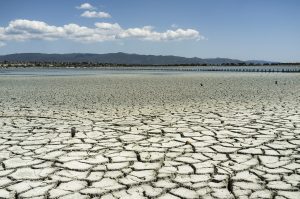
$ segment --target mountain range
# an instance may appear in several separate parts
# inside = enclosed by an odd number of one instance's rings
[[[20,53],[16,54],[0,55],[0,62],[6,61],[15,62],[86,62],[99,63],[122,64],[130,64],[153,65],[159,65],[182,64],[209,64],[244,63],[253,63],[255,64],[272,63],[272,62],[260,60],[256,60],[244,61],[236,59],[222,58],[208,58],[204,59],[196,57],[190,58],[183,57],[177,56],[149,55],[129,54],[120,52],[118,53],[97,54],[85,53],[57,54],[30,53]]]

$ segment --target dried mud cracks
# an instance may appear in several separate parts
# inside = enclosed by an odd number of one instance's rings
[[[299,152],[300,140],[300,119],[297,111],[278,106],[275,112],[273,108],[262,110],[260,105],[250,109],[245,106],[198,106],[197,102],[188,106],[168,106],[152,108],[146,107],[134,109],[124,109],[109,113],[101,111],[62,111],[54,114],[47,110],[32,109],[25,107],[15,110],[11,108],[3,111],[0,118],[0,198],[118,198],[258,198],[295,199],[300,198],[300,156]],[[71,127],[76,127],[77,134],[72,138],[70,132]]]

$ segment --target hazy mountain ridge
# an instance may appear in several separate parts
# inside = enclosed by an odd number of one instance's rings
[[[236,63],[271,63],[271,62],[259,60],[244,61],[236,59],[222,58],[210,58],[204,59],[196,57],[190,58],[175,56],[167,55],[169,56],[161,55],[141,55],[137,54],[117,53],[98,54],[84,53],[57,54],[30,53],[17,53],[19,54],[0,55],[0,61],[7,61],[14,62],[12,61],[21,62],[82,62],[106,63],[119,64],[131,64],[156,65],[179,64],[213,64]]]

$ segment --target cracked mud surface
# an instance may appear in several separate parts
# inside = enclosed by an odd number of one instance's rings
[[[259,198],[296,199],[300,198],[300,115],[300,76],[296,74],[199,73],[194,74],[160,75],[109,75],[86,77],[0,77],[0,198],[153,198]],[[71,136],[71,127],[76,128],[74,137]]]

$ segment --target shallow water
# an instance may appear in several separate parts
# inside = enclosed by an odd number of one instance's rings
[[[241,70],[235,72],[246,72],[246,70],[250,72],[255,72],[259,71],[266,72],[282,72],[283,70],[287,70],[295,72],[296,71],[300,72],[300,66],[245,66],[225,66],[203,66],[191,67],[187,66],[181,67],[175,67],[169,66],[171,67],[120,67],[86,68],[0,68],[0,76],[71,76],[94,75],[101,75],[124,74],[150,74],[165,75],[189,73],[210,72],[234,72],[231,70]],[[220,71],[213,71],[215,70],[222,70]]]

